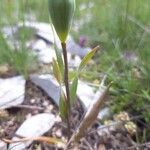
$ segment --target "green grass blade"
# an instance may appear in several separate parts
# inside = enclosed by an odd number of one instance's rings
[[[79,66],[78,72],[79,71],[80,72],[85,66],[94,55],[97,50],[98,50],[99,46],[96,47],[89,52],[82,60]]]
[[[60,116],[64,119],[66,119],[67,115],[67,102],[66,104],[67,100],[66,96],[63,90],[62,88],[61,91],[61,95],[59,103],[59,108]]]
[[[59,66],[56,60],[54,58],[52,64],[53,69],[53,73],[59,84],[61,84],[61,74]]]
[[[74,78],[70,88],[70,92],[71,104],[73,105],[75,102],[76,95],[78,83],[78,75],[76,75],[75,78]]]
[[[62,51],[56,47],[56,42],[54,30],[53,26],[51,25],[52,30],[54,37],[54,47],[57,59],[57,60],[60,70],[62,76],[63,78],[64,72],[64,63],[62,57]]]

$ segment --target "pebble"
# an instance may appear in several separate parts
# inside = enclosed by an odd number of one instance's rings
[[[94,94],[94,89],[85,83],[81,81],[79,81],[77,91],[77,95],[81,102],[81,104],[82,104],[84,109],[87,110],[90,105],[90,104],[92,101],[94,97],[95,93]]]
[[[24,101],[25,88],[25,84],[26,82],[24,78],[22,77],[24,76],[18,76],[14,77],[5,79],[1,79],[0,77],[0,109],[12,108],[10,107],[15,106],[16,106],[20,104]]]
[[[42,75],[31,75],[30,78],[32,82],[38,86],[44,91],[47,93],[50,98],[52,98],[56,105],[59,106],[60,92],[60,88],[58,83],[54,77],[52,75],[48,74],[44,74]],[[77,91],[77,96],[81,102],[82,105],[85,110],[86,111],[89,107],[90,106],[92,101],[94,101],[98,99],[100,94],[101,94],[101,90],[99,89],[96,93],[94,88],[90,86],[86,83],[82,81],[79,81]],[[110,115],[110,110],[107,108],[106,108],[99,112],[98,119],[102,119],[101,120]],[[47,101],[43,102],[46,103],[46,102]],[[48,104],[43,104],[46,105]]]
[[[54,108],[53,105],[48,105],[46,108],[45,112],[51,112],[53,109]]]
[[[55,135],[59,138],[63,137],[62,136],[62,132],[61,129],[58,129],[55,133]]]
[[[60,116],[58,114],[56,117],[56,123],[58,123],[62,122],[62,120]]]
[[[38,52],[40,50],[45,50],[43,49],[47,48],[47,46],[45,42],[46,41],[44,41],[40,39],[40,40],[35,41],[32,46],[32,49]]]
[[[106,148],[104,144],[100,144],[98,148],[98,150],[106,150]]]
[[[109,116],[111,115],[110,108],[106,107],[101,110],[100,111],[98,115],[98,118],[101,120],[111,117]]]
[[[0,150],[7,150],[7,144],[4,142],[0,140]]]
[[[26,115],[26,119],[28,119],[32,117],[32,114],[30,113]]]
[[[49,104],[49,102],[48,101],[44,101],[42,104],[42,105],[47,107]]]
[[[55,123],[55,116],[53,114],[47,113],[44,113],[40,114],[33,116],[26,120],[24,122],[19,128],[16,132],[16,135],[20,135],[22,137],[37,137],[42,135],[51,129],[52,127]],[[16,143],[10,144],[9,149],[14,150],[21,150],[26,149],[26,147],[30,145],[32,142],[33,141],[28,141],[26,142]],[[15,137],[14,136],[12,140],[19,140],[19,138]]]
[[[9,127],[14,126],[14,120],[10,120],[12,121],[8,121],[8,126],[11,126]]]
[[[35,99],[31,99],[30,102],[32,104],[34,104],[36,100]]]
[[[55,50],[53,48],[49,47],[44,49],[43,49],[39,51],[38,51],[37,55],[39,62],[46,64],[50,64],[53,60],[55,57],[56,59]]]
[[[60,88],[58,83],[54,77],[52,75],[48,74],[45,74],[41,75],[31,75],[30,78],[32,82],[46,92],[51,99],[52,97],[52,99],[57,106],[59,105],[60,92]]]

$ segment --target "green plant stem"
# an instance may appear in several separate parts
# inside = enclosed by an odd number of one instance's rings
[[[67,56],[66,43],[61,43],[63,52],[64,61],[65,67],[64,76],[64,80],[66,92],[67,98],[67,116],[66,121],[67,119],[68,134],[68,141],[70,138],[71,134],[70,119],[70,107],[71,109],[70,100],[70,93],[69,86],[68,71],[68,60]]]

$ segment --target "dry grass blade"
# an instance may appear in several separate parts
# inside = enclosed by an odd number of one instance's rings
[[[108,87],[104,87],[103,84],[101,85],[99,91],[100,89],[100,91],[97,96],[99,96],[97,100],[92,104],[91,105],[89,109],[85,115],[85,116],[81,122],[77,130],[73,135],[67,145],[67,147],[68,147],[70,143],[74,141],[76,142],[80,140],[83,136],[85,136],[87,130],[94,122],[96,120],[100,109],[103,105],[107,95],[108,95],[109,89],[112,84],[111,82]]]
[[[55,144],[61,146],[61,147],[65,147],[66,143],[66,142],[60,139],[50,137],[40,136],[38,137],[27,137],[17,140],[11,140],[3,138],[2,141],[4,141],[6,143],[12,144],[13,143],[17,143],[29,141],[35,141],[44,142],[50,144]]]
[[[149,148],[150,144],[150,142],[146,142],[148,143],[139,144],[133,145],[135,146],[127,147],[126,150],[134,150],[136,148],[140,148],[145,147]]]
[[[110,84],[107,88],[103,89],[98,100],[92,105],[91,106],[87,112],[77,131],[77,132],[74,136],[74,140],[76,141],[80,140],[80,138],[84,136],[86,132],[87,128],[88,128],[93,124],[97,117],[100,109],[103,106],[104,102],[104,101],[108,93],[108,91],[110,87]]]

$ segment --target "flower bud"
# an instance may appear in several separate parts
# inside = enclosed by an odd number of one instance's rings
[[[51,19],[54,27],[59,38],[62,43],[65,43],[69,32],[70,28],[74,13],[75,9],[75,0],[48,0],[49,4],[48,3],[49,7],[49,10]]]

